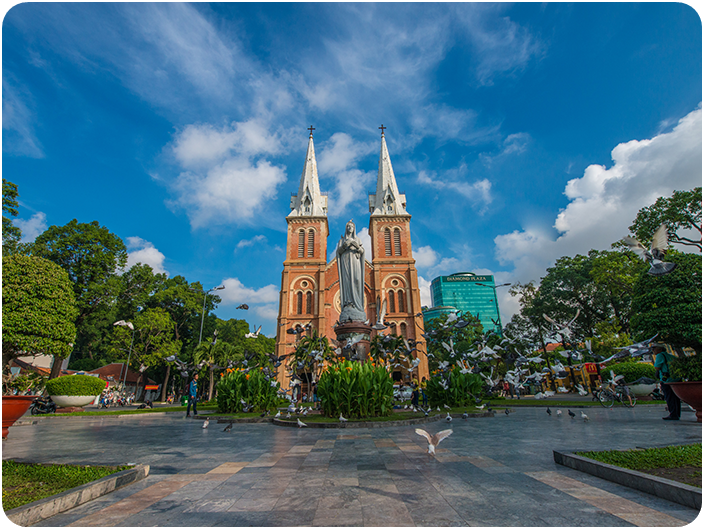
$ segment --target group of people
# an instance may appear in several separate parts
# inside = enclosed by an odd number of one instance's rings
[[[134,393],[132,393],[126,397],[122,397],[118,392],[111,389],[105,389],[101,394],[99,400],[99,407],[109,408],[112,405],[120,404],[120,399],[124,399],[122,403],[124,405],[133,403],[135,399]]]

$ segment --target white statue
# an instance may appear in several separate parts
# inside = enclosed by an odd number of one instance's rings
[[[364,278],[365,254],[361,239],[356,234],[356,228],[354,223],[351,219],[346,226],[345,234],[341,237],[336,250],[340,288],[341,309],[340,322],[350,321],[361,322],[367,320],[364,308]]]

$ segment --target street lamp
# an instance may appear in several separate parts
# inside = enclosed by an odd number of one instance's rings
[[[496,307],[497,315],[499,323],[499,332],[502,336],[501,322],[498,301],[498,297],[496,294],[496,289],[502,287],[511,285],[511,283],[506,283],[498,285],[491,285],[477,282],[476,285],[488,287],[494,289],[494,299]]]
[[[124,396],[126,384],[126,378],[129,367],[129,363],[133,346],[135,331],[134,325],[130,322],[127,322],[123,320],[119,320],[112,325],[116,326],[120,326],[127,327],[132,331],[132,337],[128,357],[127,363],[125,368],[125,372],[122,387],[122,391]]]
[[[201,344],[202,338],[203,325],[205,312],[205,307],[207,296],[210,293],[216,290],[221,290],[226,287],[222,284],[221,286],[215,287],[209,290],[204,293],[204,298],[202,312],[202,316],[200,329],[199,340],[199,345]],[[196,292],[198,292],[198,290],[189,287],[189,290]]]

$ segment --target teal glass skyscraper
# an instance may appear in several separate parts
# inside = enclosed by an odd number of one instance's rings
[[[428,310],[429,319],[437,316],[436,312],[447,312],[453,308],[463,312],[468,312],[479,319],[485,330],[493,330],[500,334],[502,328],[499,311],[498,299],[496,295],[496,287],[493,275],[478,275],[471,273],[459,273],[448,276],[441,276],[434,279],[431,284],[431,289],[432,308]],[[441,311],[433,311],[433,308],[441,308]]]

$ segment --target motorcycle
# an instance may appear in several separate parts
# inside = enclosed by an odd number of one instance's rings
[[[54,413],[56,412],[56,404],[52,400],[50,396],[44,397],[39,396],[30,405],[30,412],[32,415]]]

